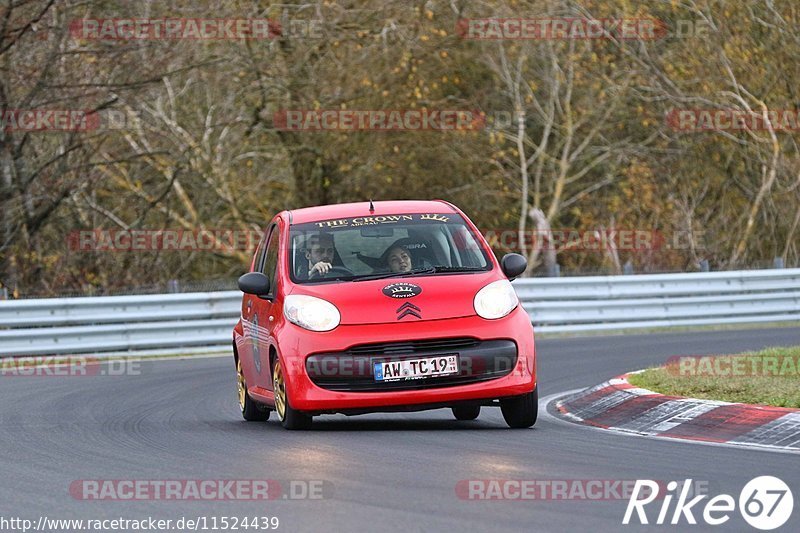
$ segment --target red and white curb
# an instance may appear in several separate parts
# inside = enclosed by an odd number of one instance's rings
[[[558,400],[554,407],[566,418],[576,422],[600,428],[641,435],[734,445],[751,446],[800,452],[800,410],[787,408],[743,404],[669,396],[633,386],[628,381],[629,373],[596,386]]]

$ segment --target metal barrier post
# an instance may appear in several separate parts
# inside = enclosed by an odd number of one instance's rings
[[[623,269],[623,275],[632,275],[634,274],[634,270],[632,262],[629,260],[624,264]]]

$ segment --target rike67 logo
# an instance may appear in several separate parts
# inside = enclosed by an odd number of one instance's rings
[[[772,476],[760,476],[749,481],[740,492],[738,499],[738,511],[749,525],[760,530],[773,530],[785,524],[791,516],[793,508],[793,496],[789,486],[780,479]],[[667,493],[662,500],[655,524],[698,524],[694,512],[702,516],[702,520],[708,525],[723,525],[731,518],[731,513],[736,510],[737,503],[733,496],[726,494],[717,495],[710,499],[703,505],[697,505],[709,495],[703,494],[689,499],[692,480],[687,478],[679,490],[679,483],[673,480],[667,484]],[[622,524],[629,525],[635,513],[640,524],[649,524],[652,516],[648,517],[645,507],[659,497],[658,482],[651,480],[637,480],[626,509]],[[677,500],[670,516],[670,509],[675,495]]]

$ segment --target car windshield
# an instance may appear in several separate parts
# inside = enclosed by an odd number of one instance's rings
[[[459,273],[491,270],[491,262],[462,217],[453,213],[433,214],[404,214],[356,217],[293,225],[290,232],[290,271],[294,282],[301,283],[340,281],[355,281],[396,277]]]

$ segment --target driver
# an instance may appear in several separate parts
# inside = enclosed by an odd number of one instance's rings
[[[305,256],[308,261],[308,277],[326,274],[332,267],[335,251],[332,233],[320,233],[309,236],[306,242]]]

